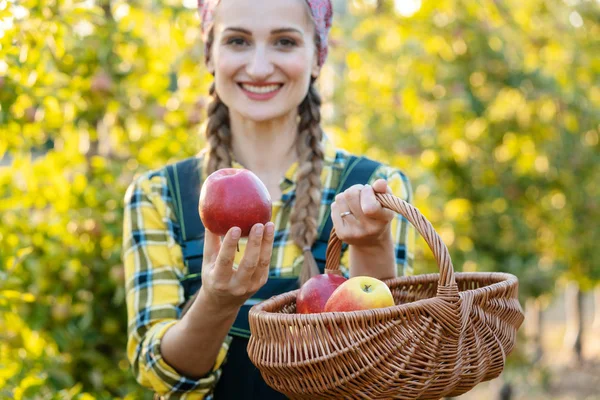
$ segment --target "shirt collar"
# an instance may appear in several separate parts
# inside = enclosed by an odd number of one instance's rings
[[[298,162],[294,162],[288,169],[285,173],[280,182],[280,188],[284,193],[288,191],[294,187],[296,183],[297,178]],[[323,133],[323,137],[321,142],[323,147],[324,153],[324,163],[327,165],[331,165],[335,162],[336,154],[336,149],[333,143],[327,135]],[[232,158],[232,168],[242,169],[246,167],[242,166],[239,162]]]

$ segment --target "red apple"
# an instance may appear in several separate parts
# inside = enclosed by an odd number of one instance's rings
[[[296,309],[297,313],[307,314],[310,313],[319,313],[323,312],[326,303],[329,298],[336,288],[347,280],[345,277],[337,274],[330,274],[326,273],[313,276],[303,285],[298,293],[296,301]]]
[[[382,281],[372,277],[366,276],[357,276],[349,279],[338,287],[331,295],[324,308],[324,312],[343,311],[353,311],[387,307],[395,305],[392,294],[388,286]]]
[[[239,227],[242,232],[242,237],[248,236],[252,226],[258,223],[265,224],[271,220],[272,206],[270,195],[265,185],[254,173],[245,169],[225,168],[216,171],[208,176],[201,189],[199,204],[199,213],[204,226],[211,232],[223,237],[231,227]]]

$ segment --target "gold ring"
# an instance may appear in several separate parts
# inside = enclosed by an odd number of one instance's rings
[[[340,217],[342,218],[344,217],[353,214],[349,211],[345,211],[345,212],[340,213]]]

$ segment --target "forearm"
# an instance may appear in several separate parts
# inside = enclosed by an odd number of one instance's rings
[[[223,342],[236,317],[238,310],[227,310],[212,303],[201,288],[197,298],[183,318],[166,332],[161,342],[161,353],[166,362],[180,373],[191,378],[199,378],[208,373],[214,365]]]
[[[350,272],[350,276],[369,276],[381,279],[391,278],[396,276],[396,267],[394,249],[394,244],[391,231],[388,229],[379,242],[372,246],[363,246],[349,245]]]

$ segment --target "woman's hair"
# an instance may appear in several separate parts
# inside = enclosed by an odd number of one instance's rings
[[[318,219],[321,200],[321,176],[324,154],[321,143],[323,133],[320,125],[321,117],[320,109],[321,99],[314,85],[314,78],[311,83],[306,96],[297,109],[299,120],[296,141],[299,166],[297,171],[296,194],[295,202],[290,216],[291,226],[291,237],[295,244],[303,250],[304,260],[300,273],[300,281],[303,285],[310,277],[319,273],[319,269],[311,252],[311,248],[318,236]],[[207,175],[219,169],[231,167],[232,163],[231,150],[232,137],[231,133],[228,107],[220,100],[213,83],[210,89],[211,100],[207,114],[208,121],[205,133],[206,141]],[[208,36],[208,48],[211,48],[213,35],[211,31]],[[319,36],[315,35],[316,44],[318,49]]]

